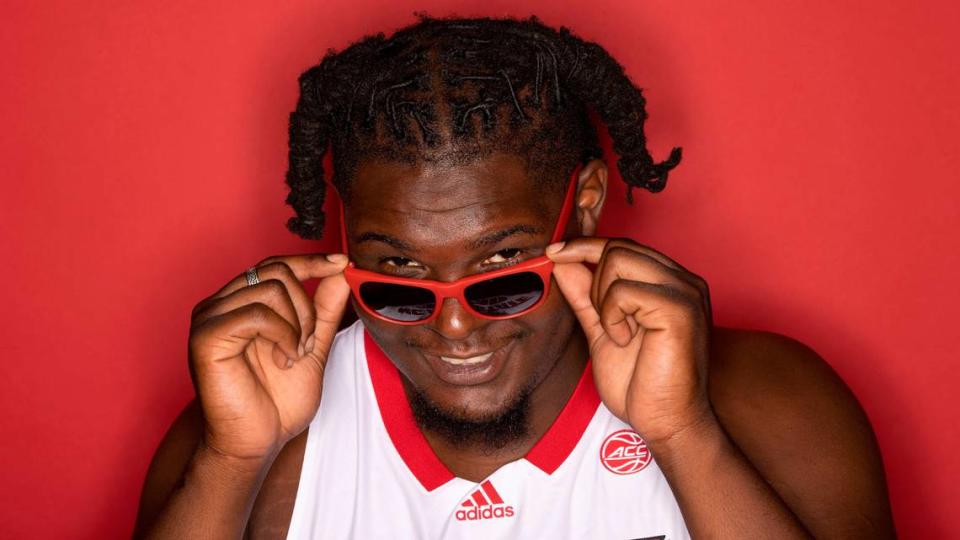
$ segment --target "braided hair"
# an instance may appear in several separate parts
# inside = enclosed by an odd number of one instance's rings
[[[632,203],[632,188],[639,187],[655,193],[665,188],[668,172],[679,163],[682,149],[674,147],[666,161],[655,163],[647,150],[643,127],[647,115],[643,93],[626,76],[622,66],[599,45],[576,37],[568,28],[549,28],[533,15],[527,19],[458,18],[438,19],[418,13],[419,21],[399,30],[388,38],[382,33],[365,37],[340,52],[330,49],[319,63],[299,76],[300,95],[295,111],[290,114],[288,184],[290,191],[286,201],[297,213],[287,223],[287,228],[304,239],[320,239],[324,225],[323,205],[325,194],[323,158],[332,147],[333,183],[345,201],[350,195],[350,181],[360,160],[379,159],[406,163],[435,162],[465,164],[495,152],[506,152],[524,158],[528,172],[545,186],[563,186],[568,170],[603,155],[590,119],[590,110],[607,126],[617,157],[617,167],[628,186],[627,201]]]

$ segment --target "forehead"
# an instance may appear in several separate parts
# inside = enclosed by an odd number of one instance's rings
[[[496,155],[468,164],[441,164],[421,163],[412,165],[396,162],[366,162],[359,165],[351,184],[346,226],[352,233],[379,232],[401,236],[415,244],[420,240],[435,242],[437,233],[441,232],[451,239],[479,234],[493,227],[519,224],[551,229],[553,224],[548,222],[556,195],[536,178],[532,178],[523,161],[518,156]]]

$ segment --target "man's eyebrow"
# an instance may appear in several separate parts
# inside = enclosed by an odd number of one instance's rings
[[[358,244],[365,242],[381,242],[403,251],[413,251],[413,247],[409,244],[401,240],[385,234],[374,232],[366,232],[361,234],[357,237],[356,242]]]
[[[541,228],[528,225],[517,225],[487,234],[471,242],[471,249],[479,249],[487,246],[496,244],[511,236],[518,234],[538,235],[544,231]],[[366,242],[380,242],[400,250],[409,251],[413,251],[414,247],[400,239],[384,234],[376,232],[364,232],[357,237],[356,241],[357,245]]]
[[[471,249],[479,249],[486,246],[494,245],[515,234],[522,234],[537,235],[543,232],[541,228],[528,225],[517,225],[494,232],[483,236],[472,242]]]

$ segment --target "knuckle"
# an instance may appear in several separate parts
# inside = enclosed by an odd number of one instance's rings
[[[258,262],[256,266],[258,269],[263,267],[268,266],[274,263],[283,261],[286,258],[283,256],[270,256]]]
[[[273,279],[281,279],[293,275],[293,272],[287,263],[281,260],[275,260],[258,267],[258,272],[263,276]]]
[[[626,237],[616,237],[610,239],[604,248],[608,251],[615,251],[631,253],[637,253],[646,248],[634,240]]]
[[[621,247],[632,246],[637,245],[635,241],[627,237],[621,237],[613,237],[608,241],[607,246],[612,248],[615,247]]]
[[[611,307],[626,301],[630,302],[630,299],[647,289],[648,284],[627,279],[616,279],[610,284],[602,301],[602,307]]]
[[[614,246],[608,247],[607,252],[607,259],[613,260],[620,259],[634,252],[630,249],[623,246]]]
[[[636,255],[636,252],[620,245],[608,248],[602,261],[604,269],[604,271],[613,271],[615,272],[621,269],[630,262],[627,262]]]
[[[700,276],[695,274],[691,274],[693,277],[696,285],[703,297],[709,298],[709,283],[705,279]]]
[[[292,324],[285,318],[280,315],[268,305],[260,302],[254,302],[243,307],[248,312],[244,315],[249,317],[253,323],[258,326],[275,325],[276,328],[281,328],[285,335],[291,334],[299,339],[300,333],[300,329]]]
[[[260,282],[257,286],[263,290],[264,294],[273,297],[280,297],[286,295],[286,288],[284,283],[278,279],[272,278]]]
[[[209,306],[211,302],[211,298],[205,298],[199,302],[192,308],[191,315],[191,322],[197,319],[199,315],[206,311]]]
[[[700,292],[695,288],[689,285],[684,284],[679,286],[665,286],[664,290],[676,304],[686,312],[692,312],[699,311],[701,304]]]
[[[683,281],[681,281],[674,286],[684,298],[694,303],[699,303],[702,299],[702,290],[696,285]]]
[[[195,353],[205,347],[208,337],[208,324],[202,323],[192,327],[188,339],[188,350],[191,354],[189,355],[193,357]]]
[[[271,318],[272,311],[270,307],[263,303],[259,302],[253,302],[248,304],[242,308],[244,312],[243,315],[256,323],[263,323],[267,321]]]
[[[635,289],[639,282],[633,282],[626,279],[614,279],[611,283],[608,289],[608,296],[616,296],[624,294]]]

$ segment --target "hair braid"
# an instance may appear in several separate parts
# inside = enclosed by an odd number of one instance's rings
[[[627,77],[622,66],[596,43],[586,42],[572,35],[567,28],[561,28],[560,35],[570,48],[573,56],[568,81],[572,91],[588,105],[593,107],[609,131],[615,152],[618,156],[617,167],[628,186],[627,198],[632,204],[632,188],[640,187],[654,193],[662,191],[666,185],[668,174],[681,160],[682,150],[679,146],[672,149],[667,159],[659,163],[654,162],[646,147],[646,140],[643,127],[648,116],[645,108],[646,102],[641,89],[635,86]],[[591,66],[589,71],[581,68]]]
[[[289,137],[289,166],[286,176],[286,182],[291,189],[285,201],[295,209],[297,215],[289,219],[287,223],[288,229],[304,238],[317,239],[321,237],[325,221],[325,216],[322,210],[325,197],[325,182],[323,182],[323,159],[329,143],[331,127],[329,116],[323,112],[323,101],[319,95],[319,73],[321,68],[317,66],[302,74],[299,79],[301,96],[296,109],[290,116]]]

